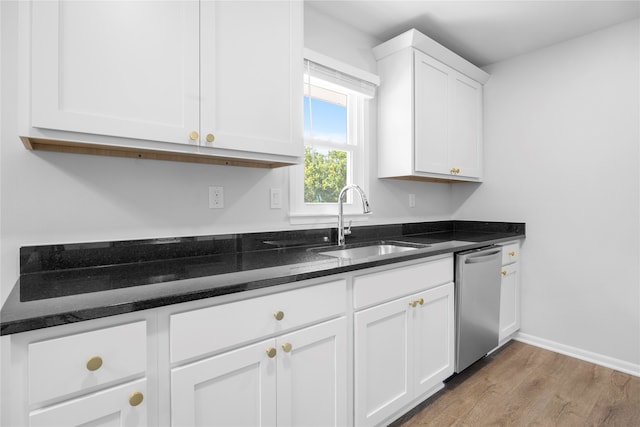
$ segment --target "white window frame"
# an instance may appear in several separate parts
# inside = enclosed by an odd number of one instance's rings
[[[314,145],[323,148],[351,151],[351,166],[348,170],[347,184],[358,184],[369,197],[369,189],[368,147],[370,138],[368,130],[370,111],[370,102],[363,94],[324,79],[308,75],[305,70],[305,82],[314,86],[318,86],[347,95],[347,143],[337,143],[322,141],[315,141],[305,138],[305,146]],[[334,224],[338,213],[338,203],[304,203],[304,164],[289,167],[290,195],[290,223],[295,224]],[[354,69],[350,67],[312,52],[305,50],[305,57],[313,56],[313,61],[340,71],[346,68],[350,75],[354,75],[358,78],[366,77],[365,81],[375,85],[379,84],[378,77],[363,71]],[[354,222],[366,221],[368,216],[363,214],[359,198],[354,198],[353,191],[349,191],[346,195],[343,207],[345,216]]]

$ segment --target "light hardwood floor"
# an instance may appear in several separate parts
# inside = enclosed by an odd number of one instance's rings
[[[392,424],[404,427],[433,426],[611,426],[640,427],[640,378],[519,342],[512,341],[497,352],[480,361],[462,373],[450,379],[445,388],[411,413]]]

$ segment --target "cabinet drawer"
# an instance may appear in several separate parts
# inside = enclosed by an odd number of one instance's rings
[[[115,425],[126,427],[148,426],[147,419],[148,406],[146,401],[147,391],[146,378],[104,390],[50,407],[32,412],[29,416],[29,427],[72,426],[97,426],[107,425],[105,421],[110,420]],[[142,400],[138,402],[133,399],[140,400],[140,396]]]
[[[29,403],[41,402],[61,396],[144,373],[146,369],[147,358],[146,349],[146,321],[132,323],[29,344],[28,351]]]
[[[359,308],[386,301],[449,282],[453,281],[453,255],[448,257],[430,261],[423,263],[365,275],[354,278],[354,308]]]
[[[515,243],[507,244],[502,247],[502,265],[509,264],[518,261],[519,255],[519,249],[520,251],[519,243]]]
[[[236,302],[172,315],[170,319],[170,339],[171,359],[173,363],[211,353],[269,335],[326,319],[344,313],[346,309],[346,280],[340,280],[323,284]]]

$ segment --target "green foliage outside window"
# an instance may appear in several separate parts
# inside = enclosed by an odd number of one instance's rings
[[[347,152],[338,150],[330,150],[325,153],[313,151],[311,147],[305,146],[304,171],[304,199],[305,203],[337,203],[339,194],[341,190],[347,183]]]

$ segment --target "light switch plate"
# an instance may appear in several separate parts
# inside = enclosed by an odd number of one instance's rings
[[[281,209],[282,207],[281,189],[279,188],[271,188],[270,191],[270,208],[273,209]]]

